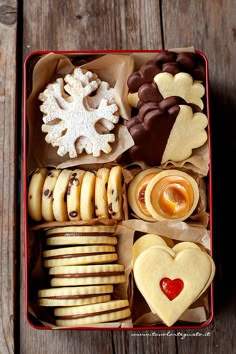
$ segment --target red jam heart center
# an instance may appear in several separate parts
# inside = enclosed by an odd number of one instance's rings
[[[176,279],[172,280],[168,278],[163,278],[162,280],[161,278],[160,285],[161,289],[163,292],[168,298],[171,301],[177,297],[183,289],[184,285],[183,281],[180,279]]]

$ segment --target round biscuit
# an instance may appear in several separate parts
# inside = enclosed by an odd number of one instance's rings
[[[155,221],[155,220],[151,215],[151,214],[148,215],[143,212],[140,208],[137,202],[137,198],[136,194],[140,194],[137,192],[137,188],[141,183],[143,187],[143,181],[145,181],[145,177],[149,176],[149,179],[153,174],[153,177],[162,170],[155,168],[150,168],[142,171],[137,174],[129,184],[128,189],[128,194],[127,192],[128,200],[129,204],[134,213],[140,218],[147,221]],[[142,194],[144,194],[144,196],[142,196],[142,200],[143,198],[144,200],[145,192],[146,189],[142,189]]]
[[[92,254],[84,256],[78,255],[80,256],[75,255],[67,258],[68,257],[63,257],[55,259],[48,259],[44,260],[44,267],[48,268],[58,266],[77,265],[98,264],[114,262],[118,259],[118,257],[117,253],[108,253],[106,254],[94,255]]]
[[[124,271],[124,265],[120,264],[103,264],[99,265],[93,265],[69,266],[53,267],[49,269],[49,273],[50,275],[61,274],[76,274],[80,273],[84,274],[95,273],[97,274],[107,272],[120,272]]]
[[[43,257],[48,258],[58,256],[62,256],[62,257],[75,254],[81,255],[85,254],[102,253],[111,253],[116,251],[115,247],[110,245],[90,245],[86,246],[81,246],[67,247],[45,250],[43,253]]]
[[[48,221],[52,221],[54,220],[53,207],[52,208],[53,200],[53,193],[55,186],[57,180],[59,175],[62,171],[58,169],[54,169],[49,171],[44,182],[42,193],[42,216],[44,220]]]
[[[38,304],[41,306],[53,307],[58,306],[64,307],[67,306],[82,306],[90,304],[101,303],[106,302],[111,300],[111,296],[109,295],[98,295],[90,297],[75,299],[56,299],[44,298],[38,299]]]
[[[54,276],[51,280],[51,286],[71,286],[88,285],[111,284],[123,283],[127,281],[126,276],[124,273],[124,266],[120,264],[99,264],[97,265],[68,266],[54,267],[49,269],[49,274]]]
[[[101,168],[97,171],[96,175],[95,188],[95,212],[97,217],[105,218],[109,218],[108,208],[107,191],[108,182],[110,171],[110,169],[106,168]]]
[[[88,305],[89,306],[83,307],[77,307],[77,306],[69,308],[59,308],[54,309],[54,315],[57,317],[63,316],[78,315],[90,314],[99,312],[104,311],[108,311],[122,308],[127,307],[129,307],[129,301],[125,299],[123,300],[113,300],[105,303]]]
[[[75,278],[71,277],[65,278],[56,278],[56,277],[51,279],[51,286],[57,286],[55,287],[66,286],[71,286],[92,285],[113,284],[119,284],[124,283],[128,280],[127,279],[125,275],[116,275],[112,276],[97,276],[91,277]]]
[[[42,195],[43,185],[48,172],[47,168],[37,168],[33,173],[31,177],[28,189],[28,211],[30,216],[32,220],[36,221],[40,221],[42,218]]]
[[[81,245],[98,244],[117,245],[117,238],[114,234],[117,228],[113,226],[106,226],[100,225],[98,226],[76,226],[62,227],[50,229],[46,231],[47,241],[47,245],[53,246],[60,245]]]
[[[56,221],[66,221],[68,220],[66,199],[65,201],[65,199],[69,181],[72,171],[67,169],[64,169],[60,174],[55,185],[55,187],[53,193],[53,211],[54,217]]]
[[[71,177],[69,181],[67,192],[67,208],[68,216],[69,220],[79,220],[81,219],[80,212],[80,196],[82,183],[85,172],[85,171],[78,169],[72,171]]]
[[[75,233],[82,234],[87,233],[85,234],[94,233],[115,233],[115,232],[117,228],[116,226],[98,225],[94,226],[71,226],[57,227],[46,230],[46,235],[51,235],[61,233]]]
[[[56,308],[54,311],[54,315],[60,318],[55,321],[58,326],[73,326],[89,324],[102,323],[115,321],[123,319],[130,317],[131,313],[128,300],[113,300],[108,302],[104,303],[82,306],[67,308]],[[64,319],[63,316],[73,316],[73,319]],[[75,318],[76,315],[79,318]]]
[[[46,242],[48,246],[65,245],[80,245],[99,244],[116,245],[117,243],[117,237],[115,236],[104,236],[101,235],[97,236],[64,236],[56,237],[58,236],[52,237],[48,237]]]
[[[108,182],[107,193],[108,207],[108,211],[111,216],[112,219],[117,220],[122,220],[123,216],[123,208],[122,187],[122,183],[123,177],[122,168],[119,166],[115,166],[111,168],[109,177]]]
[[[130,308],[126,308],[126,309],[114,312],[108,313],[101,315],[92,316],[86,317],[82,319],[75,319],[59,320],[61,319],[56,320],[56,325],[60,327],[69,327],[85,325],[90,324],[104,323],[116,321],[124,319],[129,318],[131,314]]]
[[[88,295],[103,294],[112,293],[113,291],[113,285],[98,285],[96,286],[92,286],[76,287],[52,288],[46,289],[42,289],[38,291],[38,297],[41,298],[45,298],[56,296],[68,296],[81,295],[85,296]]]
[[[199,190],[198,185],[195,179],[187,173],[179,170],[163,170],[153,178],[151,180],[147,186],[145,194],[145,203],[148,210],[152,217],[158,221],[169,220],[182,221],[188,218],[194,211],[198,203],[199,199]],[[156,186],[160,181],[169,176],[177,176],[186,180],[187,180],[191,188],[193,196],[193,201],[191,206],[190,204],[188,211],[183,215],[179,216],[174,213],[169,214],[165,215],[165,208],[159,210],[155,207],[155,203],[152,202],[155,201],[155,197],[153,200],[153,191],[155,191]],[[174,205],[178,205],[176,201],[176,195],[172,204]]]
[[[89,220],[94,218],[94,214],[95,206],[94,202],[95,190],[95,182],[96,178],[94,173],[87,171],[84,175],[81,188],[80,199],[80,209],[81,219],[84,220]]]

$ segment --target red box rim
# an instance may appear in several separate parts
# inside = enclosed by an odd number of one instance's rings
[[[27,261],[28,257],[27,241],[28,229],[27,194],[27,116],[26,112],[27,90],[27,65],[32,57],[44,55],[51,53],[68,55],[93,54],[99,54],[118,53],[122,54],[127,53],[159,53],[169,50],[71,50],[67,51],[53,50],[44,51],[40,50],[31,52],[24,60],[24,67],[23,100],[23,218],[24,240],[24,279],[25,289],[24,293],[25,297],[25,314],[28,324],[35,329],[42,330],[65,330],[65,328],[56,328],[48,326],[43,326],[35,325],[30,319],[28,311],[28,265]],[[121,330],[136,331],[149,330],[153,331],[160,330],[181,330],[202,329],[210,325],[214,317],[214,297],[213,282],[210,287],[210,292],[209,296],[210,300],[210,318],[204,323],[200,325],[194,325],[174,326],[168,327],[164,325],[159,326],[137,327],[120,327],[116,328],[110,327],[99,328],[95,327],[80,327],[66,328],[66,330]],[[200,55],[204,59],[206,72],[206,82],[205,86],[206,94],[206,112],[208,119],[208,135],[209,157],[209,172],[208,176],[209,180],[209,187],[210,225],[210,254],[213,255],[213,232],[212,228],[213,224],[213,213],[212,190],[212,175],[211,142],[210,106],[209,98],[210,94],[209,89],[209,67],[208,60],[205,54],[199,50],[195,50],[196,53]]]

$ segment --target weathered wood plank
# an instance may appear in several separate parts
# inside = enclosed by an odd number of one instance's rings
[[[216,283],[216,314],[213,324],[198,333],[205,334],[210,331],[210,335],[184,338],[171,336],[164,337],[148,336],[134,336],[134,332],[88,331],[61,331],[47,332],[33,330],[24,320],[23,263],[21,267],[21,290],[20,353],[46,353],[50,351],[54,353],[145,353],[176,353],[175,342],[177,341],[179,353],[199,352],[210,353],[233,352],[235,341],[233,334],[235,330],[235,305],[234,301],[235,285],[228,286],[230,279],[229,272],[232,266],[233,250],[229,250],[228,242],[222,243],[222,234],[224,239],[228,238],[225,225],[233,216],[233,207],[230,211],[221,206],[230,205],[228,198],[222,187],[225,183],[225,176],[217,171],[225,171],[225,166],[231,163],[232,152],[236,152],[234,133],[236,124],[233,120],[236,112],[236,102],[234,98],[236,76],[233,63],[236,34],[233,16],[236,11],[234,0],[198,1],[177,0],[173,6],[173,1],[166,0],[162,3],[163,25],[163,36],[165,48],[193,45],[204,52],[208,56],[210,68],[212,125],[213,143],[213,166],[218,175],[214,182],[214,230],[215,257],[218,268]],[[162,45],[162,41],[160,21],[159,2],[154,0],[110,1],[101,0],[97,1],[75,0],[65,3],[54,0],[34,1],[24,0],[23,42],[23,57],[32,51],[40,50],[121,49],[159,49]],[[190,334],[189,330],[181,332]],[[21,261],[24,256],[21,250]]]
[[[17,13],[17,2],[14,0],[9,0],[7,3],[0,1],[0,163],[1,167],[0,172],[0,234],[0,280],[1,284],[0,299],[0,350],[1,354],[10,353],[14,353],[14,336],[15,314],[14,302],[15,300],[15,250],[16,232],[15,228],[16,216],[16,190],[15,186],[16,180],[16,151],[15,144],[16,122],[16,113],[15,109],[16,101],[16,75],[15,71],[16,67],[16,35]]]
[[[154,0],[147,1],[143,0],[119,1],[113,0],[109,1],[101,0],[97,1],[75,0],[68,2],[59,2],[55,0],[35,0],[33,4],[28,0],[24,0],[23,42],[23,57],[35,50],[64,50],[109,49],[162,49],[162,44],[159,6],[159,2]],[[20,351],[28,354],[33,353],[42,354],[50,351],[54,353],[103,353],[141,353],[145,352],[152,353],[163,353],[166,346],[170,353],[175,353],[175,339],[166,337],[157,341],[155,336],[151,337],[132,337],[132,332],[90,331],[45,331],[37,331],[28,326],[24,317],[23,265],[22,263],[21,294]],[[21,259],[23,259],[23,251],[21,251]]]
[[[131,354],[129,353],[141,354],[145,353],[152,354],[161,354],[165,353],[176,354],[176,344],[174,335],[175,331],[154,331],[150,330],[146,331],[136,330],[137,331],[120,332],[122,333],[112,332],[114,347],[114,353],[121,354],[119,353]],[[173,336],[170,335],[173,334]]]
[[[214,253],[217,269],[215,284],[215,318],[211,326],[202,332],[210,331],[210,337],[178,339],[178,353],[196,352],[207,353],[211,352],[218,353],[226,352],[231,353],[236,346],[234,333],[236,329],[235,304],[236,287],[232,282],[230,276],[234,258],[233,248],[229,248],[226,239],[230,239],[232,231],[230,225],[231,221],[234,217],[234,208],[226,207],[231,205],[231,192],[226,190],[225,169],[230,177],[231,158],[236,153],[235,136],[236,124],[235,120],[236,112],[235,89],[236,76],[235,67],[235,59],[236,29],[235,24],[236,2],[230,0],[220,1],[222,0],[197,1],[177,0],[173,7],[173,0],[163,1],[162,7],[164,39],[165,48],[182,47],[192,45],[205,53],[209,60],[211,95],[211,115],[213,179],[214,222],[213,223]]]
[[[160,25],[159,2],[154,0],[146,1],[143,0],[121,1],[110,0],[112,1],[101,0],[97,1],[75,0],[65,3],[61,2],[60,5],[57,0],[49,1],[35,1],[33,6],[29,0],[24,0],[24,55],[36,50],[69,50],[118,49],[161,49],[161,36]]]

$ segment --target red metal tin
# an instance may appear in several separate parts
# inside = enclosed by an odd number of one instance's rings
[[[49,325],[44,325],[39,321],[35,320],[29,312],[29,290],[30,286],[29,281],[29,275],[28,260],[31,255],[29,251],[29,225],[28,218],[27,195],[27,179],[28,181],[27,170],[28,134],[27,111],[26,106],[27,98],[31,89],[32,69],[35,63],[35,59],[37,59],[43,55],[50,53],[50,51],[36,51],[27,56],[24,63],[24,100],[23,105],[24,109],[23,122],[23,184],[24,191],[23,198],[23,209],[24,213],[23,217],[24,229],[24,262],[25,308],[26,318],[28,322],[33,328],[43,330],[50,330],[56,328]],[[81,330],[130,330],[134,331],[147,330],[151,331],[158,330],[169,330],[202,329],[208,326],[214,318],[214,307],[213,284],[210,285],[209,292],[210,315],[206,322],[201,324],[177,325],[170,327],[163,325],[140,327],[117,328],[99,327],[78,327],[68,328],[66,329]],[[208,131],[209,157],[208,191],[209,193],[210,227],[210,254],[213,255],[213,237],[212,233],[213,221],[212,185],[212,174],[211,151],[210,113],[209,95],[209,74],[208,61],[205,55],[199,50],[194,51],[204,59],[206,72],[205,95],[206,99],[205,112],[208,118]],[[132,53],[156,53],[164,51],[162,50],[119,50],[99,50],[87,51],[53,51],[53,53],[58,54],[78,56],[85,54],[89,54],[93,55],[113,53],[117,54]]]

